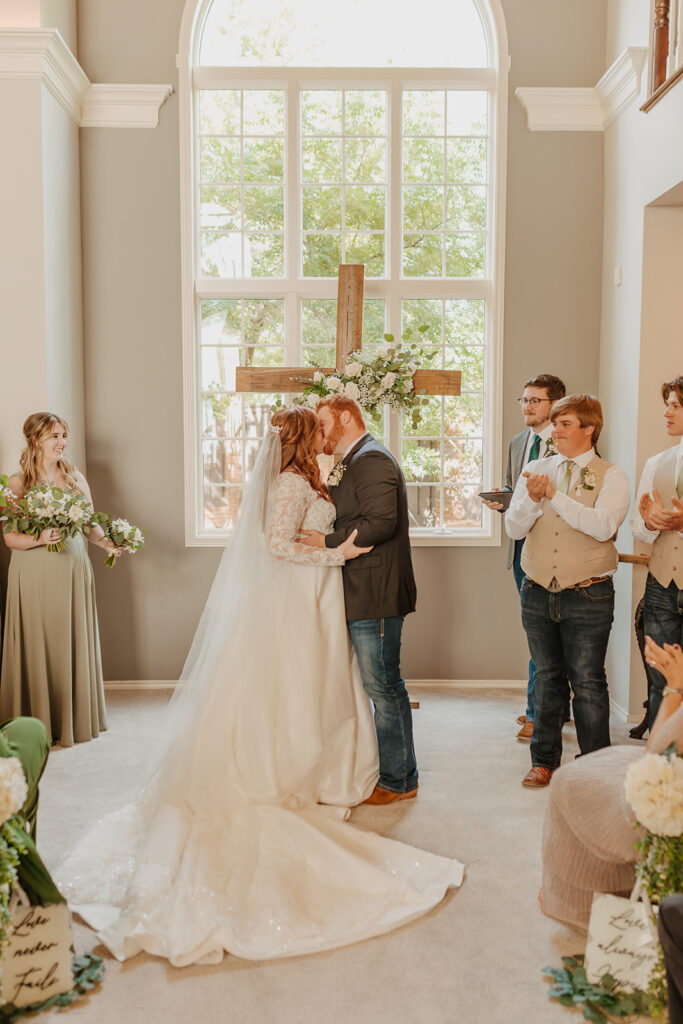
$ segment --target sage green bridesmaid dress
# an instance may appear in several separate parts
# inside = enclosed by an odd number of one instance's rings
[[[93,573],[84,537],[66,539],[64,552],[49,552],[46,547],[12,551],[7,586],[2,667],[0,682],[0,722],[21,715],[33,716],[44,723],[53,741],[69,746],[98,736],[107,726]]]

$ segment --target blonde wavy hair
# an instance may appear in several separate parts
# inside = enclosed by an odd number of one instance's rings
[[[277,411],[272,417],[272,426],[279,430],[282,451],[280,472],[290,469],[302,475],[316,492],[326,500],[332,502],[332,498],[322,480],[314,443],[315,436],[318,426],[316,415],[311,409],[299,406]]]
[[[20,457],[20,464],[23,476],[23,487],[25,492],[31,490],[41,478],[42,456],[40,444],[52,431],[55,425],[61,426],[64,430],[67,437],[69,432],[67,423],[57,415],[46,412],[39,412],[29,416],[24,423],[22,428],[27,443]],[[77,481],[76,468],[69,460],[62,456],[57,463],[58,468],[66,480],[69,486],[76,486]]]

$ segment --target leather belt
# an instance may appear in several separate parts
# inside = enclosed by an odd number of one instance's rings
[[[611,574],[601,576],[588,578],[567,587],[562,588],[558,585],[556,589],[549,587],[545,587],[529,577],[530,582],[547,590],[552,593],[555,592],[561,592],[572,589],[588,587],[595,583],[602,582],[611,579]]]

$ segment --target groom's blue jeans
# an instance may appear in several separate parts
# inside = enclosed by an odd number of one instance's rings
[[[378,744],[380,774],[378,784],[381,788],[392,792],[407,793],[418,787],[418,774],[414,749],[410,703],[400,671],[400,653],[403,616],[396,616],[381,619],[349,620],[348,625],[352,643],[357,657],[364,688],[376,707],[374,717]]]

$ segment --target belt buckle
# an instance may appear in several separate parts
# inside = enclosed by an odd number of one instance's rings
[[[563,589],[560,585],[556,577],[553,577],[549,584],[547,588],[550,592],[554,593],[559,592]]]

